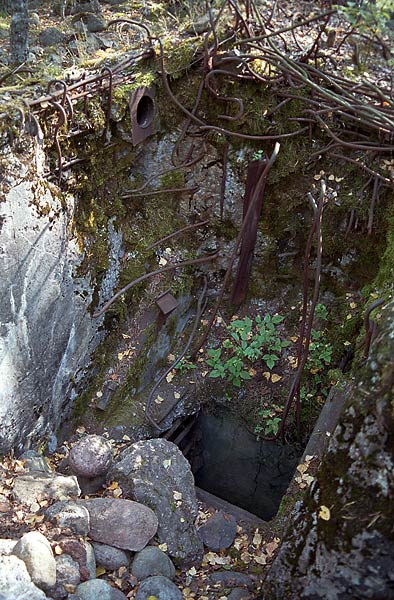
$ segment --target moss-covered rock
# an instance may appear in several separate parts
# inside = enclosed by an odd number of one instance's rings
[[[330,598],[334,599],[369,598],[390,598],[392,594],[392,574],[394,570],[394,461],[393,457],[394,437],[394,303],[384,308],[380,329],[369,359],[358,371],[353,389],[313,485],[296,513],[280,552],[270,571],[262,599]]]

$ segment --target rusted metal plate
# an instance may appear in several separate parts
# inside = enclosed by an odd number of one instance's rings
[[[137,145],[155,133],[155,116],[156,112],[155,105],[155,90],[152,88],[141,87],[134,91],[130,97],[129,104],[132,132],[132,139],[133,145]]]
[[[178,302],[174,296],[170,292],[166,292],[157,299],[156,298],[156,303],[163,315],[169,315],[178,306]]]

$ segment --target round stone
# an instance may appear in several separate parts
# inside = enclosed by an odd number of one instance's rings
[[[46,512],[48,519],[55,524],[62,528],[66,528],[79,535],[86,535],[89,533],[90,523],[89,511],[86,508],[71,501],[60,501],[52,505]]]
[[[146,579],[142,582],[135,597],[135,600],[149,600],[149,598],[153,597],[157,600],[183,600],[183,595],[174,583],[165,577],[161,576],[154,576]]]
[[[172,580],[175,576],[176,573],[175,568],[170,558],[163,551],[156,547],[152,546],[148,546],[136,554],[132,564],[131,571],[134,576],[140,581],[141,581],[149,577],[160,575]]]
[[[46,588],[54,585],[56,581],[56,564],[50,544],[46,538],[41,533],[32,531],[24,534],[15,546],[12,553],[24,561],[33,583],[40,587]]]
[[[236,534],[237,524],[234,517],[221,511],[220,511],[210,517],[206,523],[199,528],[198,532],[205,546],[211,550],[216,552],[231,546],[234,540]]]
[[[140,503],[123,499],[107,498],[96,498],[78,502],[87,508],[90,515],[90,538],[95,541],[135,552],[143,549],[157,532],[158,522],[156,515],[151,509]]]
[[[112,462],[112,448],[110,443],[103,437],[95,435],[87,435],[74,445],[70,452],[69,459],[69,464],[70,468],[75,475],[79,475],[84,477],[93,478],[103,474],[107,472]]]
[[[81,600],[127,600],[125,595],[121,591],[111,587],[106,581],[99,579],[92,579],[78,585],[76,592],[76,596]]]
[[[128,566],[130,561],[128,554],[124,550],[111,546],[104,544],[93,542],[93,547],[96,559],[97,564],[103,567],[108,570],[114,570],[118,569],[122,566]]]

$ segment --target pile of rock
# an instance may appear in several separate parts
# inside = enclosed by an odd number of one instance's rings
[[[0,540],[0,599],[59,600],[121,600],[131,596],[137,600],[146,600],[153,597],[159,600],[182,600],[183,594],[173,582],[176,575],[174,563],[181,568],[199,567],[203,556],[204,544],[209,550],[218,551],[230,547],[236,534],[237,525],[234,518],[223,513],[214,514],[197,532],[195,521],[198,511],[193,478],[188,463],[175,445],[162,439],[153,439],[133,444],[124,450],[115,463],[112,445],[102,436],[87,435],[74,444],[60,474],[52,471],[43,457],[32,450],[22,455],[25,470],[15,477],[13,489],[14,500],[39,515],[40,531],[30,531],[17,540]],[[211,584],[216,589],[233,588],[227,597],[232,600],[250,598],[248,590],[255,583],[248,576],[227,571],[213,573]],[[108,578],[97,578],[112,572],[118,575],[116,589]],[[100,493],[100,497],[88,497]]]
[[[24,454],[25,471],[15,478],[13,491],[14,499],[38,513],[45,511],[38,531],[30,531],[17,540],[0,540],[0,599],[59,600],[123,600],[131,589],[135,600],[145,600],[154,597],[158,600],[182,600],[183,594],[173,582],[176,574],[174,563],[181,567],[199,567],[203,556],[203,539],[207,548],[218,549],[228,547],[234,539],[236,528],[235,520],[217,515],[198,532],[194,524],[198,510],[192,473],[186,460],[175,445],[163,439],[153,439],[133,444],[120,454],[118,461],[114,462],[112,445],[101,436],[86,436],[73,446],[68,457],[68,467],[72,474],[61,474],[51,471],[43,457],[31,451]],[[97,577],[109,571],[118,571],[121,589],[113,587],[106,579]],[[118,497],[87,497],[98,490],[102,495],[117,491]],[[82,488],[84,499],[80,498]]]

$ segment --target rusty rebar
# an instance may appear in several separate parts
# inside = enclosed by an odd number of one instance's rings
[[[108,95],[106,115],[106,119],[105,128],[103,134],[103,139],[105,143],[109,142],[108,136],[110,124],[111,114],[112,109],[113,87],[113,75],[112,70],[108,67],[104,67],[101,71],[101,75],[107,74],[109,83],[108,86]]]
[[[217,312],[220,306],[232,272],[232,268],[234,263],[242,240],[243,234],[247,226],[256,202],[258,201],[261,187],[265,182],[272,167],[275,162],[280,149],[280,144],[276,142],[274,150],[256,184],[249,206],[242,223],[231,254],[222,286],[214,307],[208,324],[204,334],[193,352],[193,356],[195,356],[200,348],[205,344],[216,317]]]
[[[213,254],[196,259],[193,259],[170,265],[143,275],[134,280],[125,286],[120,290],[109,300],[104,305],[104,306],[93,314],[93,318],[97,318],[104,314],[113,303],[120,297],[130,289],[139,283],[151,277],[170,271],[192,265],[205,263],[213,260],[218,257],[218,252]]]
[[[146,252],[147,251],[175,237],[193,229],[195,229],[203,226],[209,223],[209,220],[205,220],[197,223],[186,226],[164,237],[150,245],[146,248]]]

